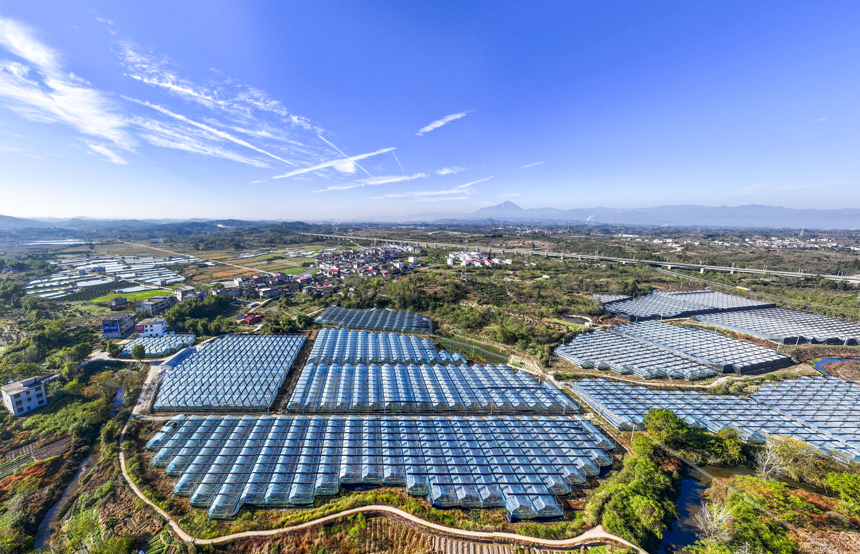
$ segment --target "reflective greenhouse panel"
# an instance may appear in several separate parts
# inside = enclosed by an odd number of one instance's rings
[[[860,385],[833,378],[818,377],[814,378],[803,377],[764,386],[750,398],[727,395],[709,395],[697,392],[656,390],[602,379],[585,379],[572,383],[570,387],[580,399],[614,426],[621,430],[644,429],[643,419],[650,409],[669,409],[692,425],[716,433],[725,428],[735,429],[747,443],[764,444],[770,436],[792,437],[849,460],[860,461]]]
[[[164,374],[153,409],[157,411],[244,411],[269,409],[291,366],[305,342],[305,335],[228,335],[198,346],[197,350]]]
[[[389,331],[425,334],[432,332],[432,323],[430,319],[414,312],[379,309],[380,310],[364,310],[330,307],[325,310],[316,318],[315,323],[322,325],[330,325],[343,328],[373,331]]]
[[[554,495],[570,494],[570,486],[580,484],[612,462],[603,450],[613,444],[593,426],[578,416],[414,416],[400,415],[364,416],[322,416],[286,415],[242,417],[213,415],[204,417],[175,418],[164,425],[147,445],[159,461],[157,467],[178,468],[174,494],[190,497],[192,506],[206,508],[211,519],[233,518],[243,505],[296,507],[312,505],[316,497],[337,494],[342,485],[404,485],[410,495],[426,496],[436,507],[506,507],[510,518],[560,517],[561,507]]]

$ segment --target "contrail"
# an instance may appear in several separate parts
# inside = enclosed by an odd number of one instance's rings
[[[284,178],[306,173],[333,166],[340,163],[344,160],[338,159],[291,171],[285,174],[275,176],[272,178],[277,179]],[[354,161],[389,152],[395,149],[394,147],[390,147],[373,152],[350,157],[349,160]]]
[[[401,169],[404,175],[406,175],[406,173],[395,153],[392,150],[392,153],[394,157]]]
[[[347,159],[353,162],[357,166],[370,176],[372,178],[376,178],[353,159],[348,156],[333,144],[320,135],[317,135],[319,138],[331,146]]]

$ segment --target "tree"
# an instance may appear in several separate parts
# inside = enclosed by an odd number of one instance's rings
[[[138,344],[133,347],[131,351],[132,357],[139,362],[145,359],[145,348],[142,344]]]
[[[121,353],[122,349],[117,343],[113,341],[109,341],[107,344],[107,351],[110,357],[115,358],[119,357]]]
[[[299,327],[305,329],[309,327],[314,324],[314,319],[312,316],[305,314],[298,314],[296,317],[296,322]]]
[[[672,410],[666,409],[650,409],[646,415],[643,421],[647,430],[656,440],[670,445],[683,443],[688,431],[688,426],[686,422],[675,414]]]
[[[763,479],[775,479],[786,475],[786,466],[779,453],[773,445],[769,445],[763,449],[755,453],[756,469],[757,476]]]
[[[729,507],[724,504],[711,502],[712,503],[703,503],[700,509],[693,517],[693,523],[699,531],[697,534],[702,540],[724,543],[729,541],[731,537],[729,529],[732,517]]]
[[[860,475],[845,473],[832,472],[827,474],[826,479],[827,486],[839,493],[841,500],[837,506],[844,511],[855,516],[860,516]]]

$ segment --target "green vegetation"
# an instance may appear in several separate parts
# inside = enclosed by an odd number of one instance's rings
[[[236,329],[235,321],[225,316],[234,312],[234,308],[230,305],[232,300],[228,297],[210,295],[202,299],[193,299],[187,300],[175,306],[166,312],[165,318],[169,327],[179,332],[193,332],[200,336],[209,336],[232,331]]]
[[[157,296],[170,295],[171,291],[167,289],[160,289],[156,290],[150,290],[127,293],[113,293],[97,297],[92,299],[91,302],[96,303],[104,303],[116,298],[123,297],[127,299],[129,303],[145,300]],[[112,290],[117,288],[115,285]]]
[[[646,415],[644,422],[647,432],[658,442],[680,451],[689,459],[695,463],[714,465],[722,465],[734,467],[748,464],[750,460],[748,449],[736,431],[726,428],[715,434],[688,425],[685,420],[675,415],[673,411],[668,409],[650,409]]]

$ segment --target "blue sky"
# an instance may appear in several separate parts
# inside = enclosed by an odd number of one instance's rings
[[[221,217],[305,220],[470,211],[509,200],[525,207],[640,207],[680,204],[723,205],[761,204],[819,208],[860,207],[860,5],[855,2],[338,2],[73,2],[7,0],[0,5],[0,214],[19,216],[160,217]]]

